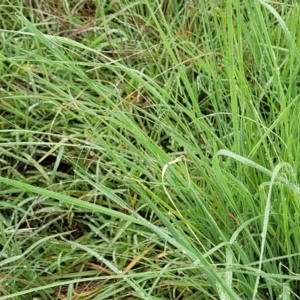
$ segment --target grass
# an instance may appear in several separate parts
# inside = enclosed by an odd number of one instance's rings
[[[300,169],[299,108],[300,61],[299,4],[295,1],[267,2],[263,0],[249,1],[135,1],[20,1],[14,0],[1,3],[0,121],[0,299],[154,299],[300,299],[299,204],[300,187],[297,181]]]

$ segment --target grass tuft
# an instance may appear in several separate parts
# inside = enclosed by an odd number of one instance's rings
[[[150,299],[223,299],[300,299],[299,206],[300,195],[299,176],[299,69],[300,63],[299,6],[296,2],[230,1],[118,1],[22,1],[14,0],[1,4],[0,105],[0,299]]]

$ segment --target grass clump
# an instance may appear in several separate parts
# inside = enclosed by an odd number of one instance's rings
[[[1,187],[0,234],[0,299],[283,299],[299,299],[299,187],[297,180],[299,173],[299,47],[298,24],[299,6],[296,2],[268,3],[264,1],[189,1],[143,1],[63,1],[59,3],[50,0],[39,3],[35,1],[9,1],[1,6],[1,34],[0,181]]]

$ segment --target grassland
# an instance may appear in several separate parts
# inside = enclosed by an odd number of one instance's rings
[[[0,299],[68,300],[91,299],[163,300],[300,299],[300,211],[299,207],[300,139],[299,134],[300,88],[300,7],[298,1],[231,0],[225,1],[102,0],[62,1],[6,0],[1,3],[0,93]]]

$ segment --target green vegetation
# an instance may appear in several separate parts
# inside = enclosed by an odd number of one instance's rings
[[[300,172],[299,99],[300,73],[300,7],[298,1],[233,0],[193,1],[66,0],[60,1],[8,0],[1,4],[0,117],[0,299],[66,299],[106,299],[187,300],[218,299],[300,299],[300,208],[300,188],[297,181]]]

